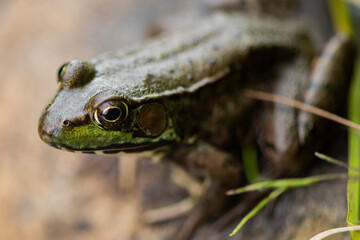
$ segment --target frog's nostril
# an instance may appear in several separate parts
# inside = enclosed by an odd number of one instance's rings
[[[63,126],[67,127],[73,124],[72,123],[71,121],[66,119],[67,120],[63,120],[62,123]]]

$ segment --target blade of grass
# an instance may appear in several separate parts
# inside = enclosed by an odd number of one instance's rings
[[[354,182],[350,181],[348,184],[348,215],[347,220],[349,226],[358,225],[360,217],[360,182]],[[351,85],[350,92],[350,104],[349,115],[351,120],[355,122],[360,122],[360,109],[358,104],[360,101],[360,61],[359,56],[356,61],[355,68],[354,78]],[[360,137],[355,131],[350,131],[349,136],[349,164],[351,167],[360,168]],[[360,239],[360,232],[352,232],[352,236],[354,240]],[[352,169],[349,169],[349,177],[359,174]]]
[[[257,154],[256,149],[252,146],[245,146],[242,150],[242,156],[245,173],[248,182],[252,183],[260,179],[260,176],[257,159]]]
[[[321,153],[315,152],[315,156],[321,159],[338,166],[343,168],[350,169],[350,168],[355,171],[360,172],[360,168],[352,167],[345,163],[331,157]]]
[[[268,189],[271,188],[294,188],[307,186],[315,184],[323,181],[338,180],[347,180],[349,175],[345,174],[327,174],[325,175],[321,175],[308,177],[304,178],[282,179],[275,180],[263,181],[232,190],[227,191],[226,195],[233,195],[240,194],[251,191]]]
[[[354,36],[354,30],[351,24],[351,20],[347,12],[347,8],[345,2],[342,0],[328,0],[328,4],[330,9],[331,19],[332,17],[334,27],[337,32],[344,32],[348,34],[350,36]]]
[[[351,19],[345,1],[335,0],[329,0],[330,11],[337,31],[345,31],[350,36],[356,39],[356,32],[351,22]],[[357,57],[355,64],[353,79],[350,87],[349,106],[349,117],[352,122],[360,123],[360,108],[357,106],[360,101],[360,58]],[[348,203],[348,212],[347,221],[349,226],[358,225],[360,217],[360,181],[348,181],[348,189],[347,193]],[[348,171],[349,173],[349,178],[350,178],[358,173],[351,168],[360,168],[360,137],[353,129],[349,134],[349,166],[351,166]],[[356,231],[351,233],[352,239],[355,240],[360,240],[360,233]]]
[[[288,189],[285,187],[281,188],[279,188],[270,193],[268,197],[265,198],[256,206],[243,218],[237,226],[232,232],[229,236],[233,236],[241,229],[244,224],[248,221],[255,215],[265,206],[272,200],[278,197],[286,191]]]

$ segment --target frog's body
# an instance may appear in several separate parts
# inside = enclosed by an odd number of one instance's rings
[[[172,143],[176,145],[168,154],[181,164],[188,165],[187,161],[200,161],[187,150],[200,154],[212,152],[202,143],[221,152],[224,159],[210,167],[205,163],[193,165],[202,165],[221,187],[238,184],[239,171],[220,166],[228,164],[228,160],[237,161],[233,166],[240,168],[238,162],[239,150],[244,142],[253,140],[255,123],[262,123],[260,129],[263,134],[259,141],[265,155],[277,163],[283,171],[297,172],[307,161],[295,155],[306,148],[313,124],[298,124],[298,118],[303,119],[296,110],[280,106],[268,107],[261,113],[251,108],[260,103],[242,96],[242,90],[246,88],[274,92],[278,94],[316,104],[331,110],[336,110],[335,104],[329,105],[325,99],[326,91],[319,90],[319,86],[329,84],[319,81],[313,86],[309,83],[313,52],[308,36],[299,27],[273,20],[252,18],[239,14],[225,14],[219,13],[186,31],[125,50],[103,54],[87,63],[79,60],[72,61],[59,72],[60,90],[46,108],[40,120],[39,133],[44,141],[58,148],[74,151],[111,153],[121,151],[141,151]],[[343,75],[344,81],[338,80],[334,88],[338,97],[344,96],[351,67],[345,68],[331,75],[330,80]],[[307,99],[308,86],[320,99],[312,95]],[[228,170],[233,174],[220,173],[224,169]],[[338,58],[342,61],[344,56],[340,54]],[[256,122],[252,117],[257,116]]]
[[[264,64],[274,65],[287,59],[278,57],[279,52],[286,52],[282,54],[289,59],[297,52],[302,54],[305,49],[301,49],[304,43],[298,32],[293,30],[293,25],[285,25],[280,30],[277,25],[257,20],[252,20],[237,14],[233,16],[225,15],[218,15],[201,24],[191,31],[147,44],[128,50],[103,54],[90,62],[96,71],[95,77],[84,84],[76,87],[62,86],[59,92],[46,110],[40,128],[40,134],[47,142],[51,141],[59,147],[71,150],[86,151],[113,150],[113,144],[115,149],[122,150],[122,144],[141,144],[140,136],[132,136],[126,139],[121,131],[111,132],[102,130],[92,123],[89,116],[91,109],[90,101],[94,101],[94,96],[104,95],[98,101],[113,97],[120,97],[126,101],[130,108],[134,108],[148,102],[162,102],[165,106],[173,123],[169,120],[168,135],[156,138],[149,138],[144,142],[178,141],[200,131],[193,130],[203,125],[212,113],[214,104],[225,106],[231,104],[236,105],[235,110],[222,109],[227,113],[225,117],[234,119],[233,114],[239,115],[243,100],[239,90],[252,85],[271,85],[274,76],[264,74],[263,79],[249,79],[252,75],[274,69]],[[62,128],[62,123],[66,119],[75,124],[69,129],[73,132],[68,136],[68,128]],[[82,70],[82,62],[72,68]],[[310,65],[311,56],[309,56],[305,64]],[[251,57],[254,62],[252,67],[249,62]],[[215,94],[214,90],[223,88]],[[223,132],[225,128],[216,128]]]

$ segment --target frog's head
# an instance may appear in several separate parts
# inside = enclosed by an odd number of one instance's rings
[[[42,140],[54,147],[71,151],[94,152],[140,151],[154,148],[165,143],[176,141],[178,137],[173,127],[172,120],[165,105],[159,101],[148,99],[143,101],[133,100],[126,95],[127,92],[112,88],[112,84],[105,79],[107,74],[99,74],[94,65],[78,60],[74,60],[60,67],[58,79],[60,87],[57,93],[44,110],[39,122],[39,134]],[[124,84],[124,88],[129,89]]]

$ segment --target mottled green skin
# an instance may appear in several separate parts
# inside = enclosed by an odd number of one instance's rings
[[[312,50],[305,34],[301,32],[297,26],[267,19],[259,19],[237,14],[228,14],[218,13],[206,19],[190,29],[166,38],[156,39],[125,50],[102,54],[82,66],[78,59],[75,65],[80,66],[72,72],[65,73],[70,83],[60,82],[60,87],[56,95],[45,109],[40,119],[39,134],[44,141],[57,148],[78,151],[119,150],[127,151],[129,147],[150,148],[170,142],[186,141],[193,136],[204,138],[218,146],[228,146],[238,144],[238,133],[232,129],[238,128],[244,118],[248,120],[248,116],[244,116],[252,102],[242,98],[241,92],[243,88],[270,90],[281,66],[296,59],[302,59],[300,63],[306,79],[312,57]],[[115,131],[100,129],[91,120],[95,103],[114,97],[123,99],[129,105],[129,115],[121,128]],[[159,137],[149,137],[139,131],[136,117],[141,105],[153,101],[162,103],[167,111],[167,128]],[[297,94],[305,83],[301,78],[298,84],[288,84]],[[71,126],[64,126],[64,120],[71,121]],[[95,75],[87,74],[90,68],[91,73],[95,69]]]

